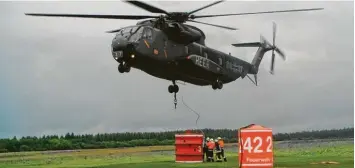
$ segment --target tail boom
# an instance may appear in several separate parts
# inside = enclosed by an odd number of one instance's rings
[[[266,52],[271,51],[269,50],[274,50],[278,53],[279,53],[282,58],[285,59],[285,56],[283,52],[277,47],[269,42],[262,36],[260,36],[260,42],[241,43],[233,44],[232,45],[236,47],[258,47],[258,49],[251,63],[252,66],[248,73],[249,74],[257,74],[259,69],[260,64]]]

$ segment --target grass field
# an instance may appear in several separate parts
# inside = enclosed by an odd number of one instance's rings
[[[70,168],[79,167],[88,167],[92,168],[96,167],[105,168],[121,168],[125,167],[138,168],[156,168],[179,167],[221,167],[238,168],[238,157],[236,148],[232,148],[236,144],[229,144],[229,148],[226,149],[227,153],[228,162],[218,163],[203,163],[191,164],[175,163],[174,160],[173,146],[138,147],[134,148],[118,149],[81,150],[79,151],[53,152],[49,151],[43,152],[30,152],[8,153],[0,154],[0,167],[13,168],[31,167],[50,168],[62,168],[66,167]],[[320,145],[316,143],[315,144],[308,146],[287,145],[287,147],[279,147],[283,145],[274,145],[275,147],[274,155],[275,159],[274,167],[291,168],[305,168],[303,167],[318,168],[328,167],[341,168],[354,167],[354,147],[352,143],[333,143],[330,145]],[[337,162],[334,164],[325,164],[320,162]]]

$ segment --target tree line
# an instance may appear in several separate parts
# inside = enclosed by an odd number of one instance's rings
[[[127,147],[144,146],[167,145],[174,145],[175,134],[181,134],[186,131],[166,131],[164,132],[136,132],[114,133],[92,134],[75,135],[74,133],[67,133],[64,135],[45,135],[41,137],[31,136],[18,138],[16,137],[4,139],[0,139],[0,153],[8,152],[31,151],[62,150],[85,149],[114,148]],[[289,133],[278,133],[273,135],[274,142],[275,141],[315,139],[346,138],[353,138],[354,132],[354,128],[344,128],[342,129],[320,130]],[[192,133],[201,133],[201,131],[208,137],[214,138],[223,137],[226,143],[237,143],[238,129],[203,129],[201,130],[191,130]]]

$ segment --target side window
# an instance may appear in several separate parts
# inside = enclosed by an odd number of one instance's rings
[[[220,63],[218,64],[222,66],[222,62],[223,64],[222,59],[223,58],[218,58],[219,62]]]
[[[143,28],[141,27],[137,27],[133,29],[135,30],[131,32],[132,34],[129,38],[129,42],[136,42],[140,40],[142,36],[143,30]]]
[[[205,59],[206,58],[208,58],[208,56],[206,52],[204,54]]]
[[[134,27],[130,29],[130,34],[132,34],[136,32],[138,30],[136,29],[140,27]]]
[[[185,53],[188,54],[189,54],[188,46],[185,46]]]
[[[130,32],[132,28],[126,28],[122,30],[122,34],[125,34],[130,33]]]
[[[143,38],[150,39],[151,41],[152,37],[152,29],[148,28],[145,28],[144,31]]]

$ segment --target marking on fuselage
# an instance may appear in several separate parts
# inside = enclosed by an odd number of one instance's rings
[[[196,59],[196,64],[207,69],[209,69],[209,60],[208,59],[203,57],[197,56]]]
[[[160,52],[156,49],[153,50],[153,51],[155,55],[158,55],[159,53]]]
[[[149,47],[150,49],[150,47],[147,41],[145,39],[144,41],[146,45],[148,49]]]
[[[226,68],[236,73],[243,73],[243,68],[245,68],[241,65],[236,64],[238,63],[231,61],[233,62],[226,61]]]

